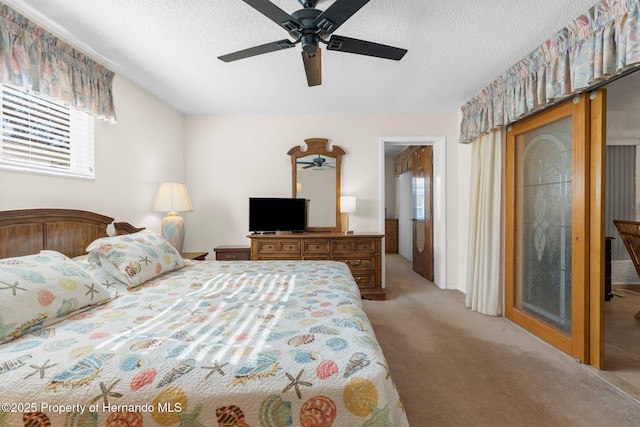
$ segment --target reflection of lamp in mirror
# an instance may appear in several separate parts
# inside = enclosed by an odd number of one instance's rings
[[[298,182],[297,181],[296,188],[296,192],[299,193],[303,192],[303,187],[302,183]]]
[[[180,252],[182,252],[184,237],[185,233],[184,228],[184,219],[177,212],[194,211],[185,185],[178,183],[162,183],[158,191],[153,208],[154,212],[167,212],[167,216],[162,221],[161,228],[163,237]]]
[[[342,222],[342,230],[343,234],[353,234],[353,231],[349,230],[349,213],[356,212],[356,198],[353,196],[340,196],[340,211],[342,215],[341,224]]]

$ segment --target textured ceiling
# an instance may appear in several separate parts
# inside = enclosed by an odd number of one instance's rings
[[[253,46],[286,38],[288,34],[280,27],[240,0],[2,0],[91,56],[112,70],[140,86],[185,114],[233,113],[352,113],[399,112],[453,112],[515,63],[595,4],[596,0],[372,0],[334,33],[405,48],[409,51],[399,62],[326,50],[322,52],[323,82],[321,86],[307,87],[299,46],[229,63],[218,60],[218,56]],[[272,0],[278,7],[289,13],[302,8],[297,0]],[[320,0],[316,8],[325,10],[334,0]]]

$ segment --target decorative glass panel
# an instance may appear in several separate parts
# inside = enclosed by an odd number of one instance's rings
[[[564,333],[571,334],[571,308],[572,182],[572,117],[566,117],[516,137],[515,143],[516,163],[516,283],[513,303],[518,309]]]
[[[412,186],[413,200],[413,210],[415,229],[415,239],[416,248],[420,253],[424,252],[426,243],[425,224],[426,195],[425,178],[425,173],[423,168],[419,167],[416,174],[413,178]]]

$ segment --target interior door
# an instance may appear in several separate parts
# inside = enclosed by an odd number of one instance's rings
[[[506,267],[506,315],[513,321],[584,363],[589,363],[590,353],[599,358],[590,347],[590,340],[600,340],[596,333],[590,337],[591,317],[597,317],[596,309],[601,303],[594,288],[599,288],[604,281],[603,261],[604,231],[598,224],[603,224],[603,210],[599,203],[603,196],[603,190],[598,178],[603,170],[600,143],[592,119],[593,113],[589,94],[584,94],[515,124],[507,131],[507,180]],[[594,109],[603,108],[596,103]],[[595,138],[592,142],[592,129]]]
[[[412,160],[412,210],[413,232],[413,270],[430,281],[434,281],[433,258],[433,219],[432,146],[425,146],[413,153]]]

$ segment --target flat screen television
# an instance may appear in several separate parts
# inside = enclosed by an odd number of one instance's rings
[[[249,199],[249,231],[255,233],[294,232],[305,232],[307,223],[307,200],[300,198],[261,198],[253,197]]]

